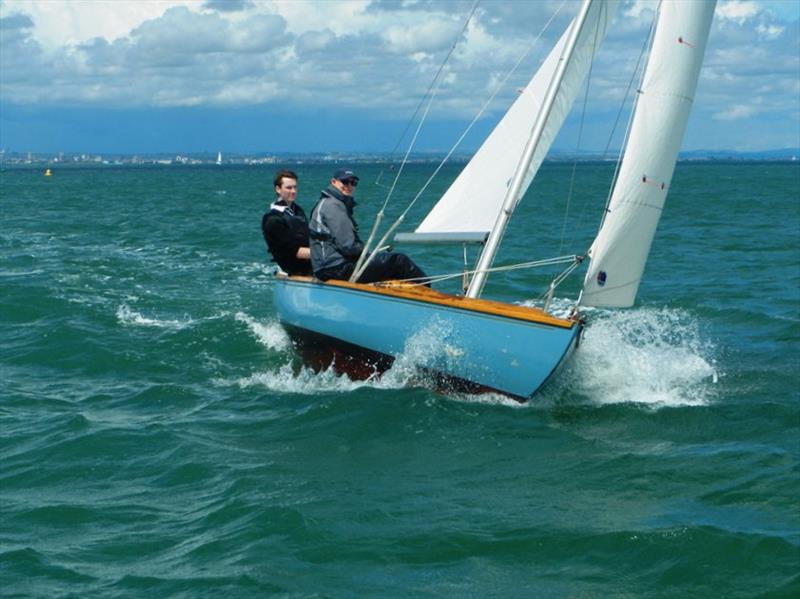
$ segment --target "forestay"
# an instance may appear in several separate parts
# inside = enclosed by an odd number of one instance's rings
[[[589,252],[591,262],[585,280],[580,303],[587,306],[626,307],[633,305],[654,235],[670,185],[676,161],[692,104],[715,6],[715,0],[696,1],[665,1],[661,5],[650,56],[636,106],[626,149],[604,222]]]
[[[530,136],[532,128],[564,50],[572,24],[571,23],[540,68],[465,168],[416,230],[416,233],[436,234],[446,233],[456,240],[461,233],[467,239],[486,233],[492,229],[499,215],[507,188]],[[603,38],[616,10],[617,0],[594,2],[591,6],[551,112],[525,177],[521,194],[527,189],[554,140],[574,101],[589,70],[592,59]]]

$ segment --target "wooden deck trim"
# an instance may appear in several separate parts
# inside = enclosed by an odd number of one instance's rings
[[[308,276],[289,276],[278,274],[277,277],[287,280],[329,286],[423,302],[469,311],[533,322],[569,329],[575,325],[577,321],[550,316],[539,308],[521,306],[490,300],[469,298],[442,293],[423,286],[413,285],[399,281],[389,281],[376,284],[363,284],[331,279],[325,282]]]

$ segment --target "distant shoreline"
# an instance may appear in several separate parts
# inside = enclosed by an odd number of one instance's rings
[[[355,165],[388,165],[400,163],[387,157],[358,155],[326,156],[295,156],[279,156],[262,159],[231,158],[220,163],[210,160],[206,161],[201,159],[182,160],[154,157],[124,157],[120,156],[96,157],[81,159],[49,159],[42,157],[4,159],[0,161],[0,170],[52,169],[109,168],[235,168],[266,167],[271,169],[280,166],[348,164]],[[701,156],[690,154],[679,156],[678,163],[682,165],[701,164],[800,164],[800,150],[796,155],[755,157],[745,156]],[[546,158],[544,164],[614,164],[617,159],[606,159],[596,156],[557,155]],[[441,160],[440,156],[417,157],[409,158],[408,165],[438,165]],[[469,156],[451,157],[447,164],[462,165],[468,162]]]
[[[212,152],[178,154],[168,153],[136,154],[62,153],[6,152],[0,151],[0,168],[35,167],[39,168],[86,167],[202,166],[216,167],[235,166],[263,166],[311,164],[399,164],[400,157],[379,153],[357,152],[325,153],[232,153],[228,154]],[[800,148],[782,149],[758,152],[712,151],[687,151],[679,154],[678,163],[800,163]],[[599,152],[567,152],[554,150],[545,159],[545,163],[616,163],[618,151],[609,151],[604,155]],[[410,154],[408,164],[439,164],[445,154],[436,152]],[[451,156],[449,164],[465,164],[472,156],[471,152]]]

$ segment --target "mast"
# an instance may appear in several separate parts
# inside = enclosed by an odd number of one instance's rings
[[[490,233],[477,265],[475,275],[470,283],[466,296],[472,298],[479,297],[483,289],[488,273],[487,271],[493,263],[512,213],[519,199],[525,176],[532,161],[566,71],[593,0],[584,0],[579,13],[573,24],[566,47],[554,76],[549,86],[543,103],[521,157],[505,195],[501,211]]]

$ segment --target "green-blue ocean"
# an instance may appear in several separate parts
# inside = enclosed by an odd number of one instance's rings
[[[307,369],[298,362],[272,308],[273,266],[263,243],[259,222],[271,199],[274,166],[90,167],[12,168],[0,171],[0,382],[0,594],[4,597],[288,597],[292,598],[433,597],[800,597],[800,166],[796,163],[679,163],[634,308],[623,310],[587,310],[583,342],[556,379],[526,405],[495,395],[442,395],[403,361],[380,379],[359,381]],[[599,223],[614,165],[546,163],[511,222],[497,265],[586,251]],[[556,270],[521,270],[491,275],[484,297],[529,304],[540,299]],[[364,237],[395,173],[377,164],[358,164],[357,216]],[[461,247],[402,247],[430,273],[460,272],[464,260]],[[335,165],[297,164],[300,204],[309,212]],[[425,181],[433,165],[408,165],[386,212],[396,215]],[[459,170],[447,166],[408,217],[410,231]],[[580,289],[584,267],[556,291],[556,306],[568,308]]]

